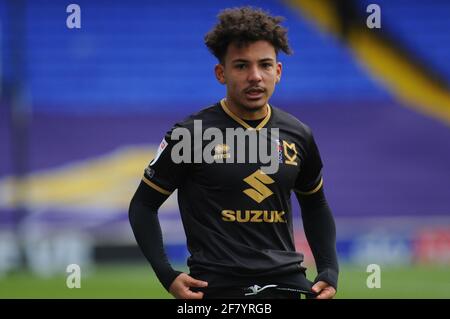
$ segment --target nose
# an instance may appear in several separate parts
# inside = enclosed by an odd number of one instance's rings
[[[262,80],[262,76],[260,71],[257,66],[252,66],[254,67],[249,68],[248,81],[253,83],[255,82],[259,82]]]

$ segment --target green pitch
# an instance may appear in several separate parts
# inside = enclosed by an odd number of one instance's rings
[[[81,272],[81,288],[67,289],[65,275],[44,279],[36,277],[26,272],[17,272],[0,278],[0,298],[172,298],[169,294],[162,288],[148,266],[144,265],[126,266],[99,266],[86,272]],[[417,266],[393,268],[381,267],[381,288],[367,289],[366,282],[368,274],[363,266],[345,266],[341,266],[340,285],[337,298],[450,298],[450,269],[445,266]],[[311,273],[307,275],[310,279],[315,274]]]

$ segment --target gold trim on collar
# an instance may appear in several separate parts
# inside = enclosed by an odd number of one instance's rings
[[[262,120],[256,128],[254,128],[249,125],[243,120],[236,115],[227,107],[226,102],[224,97],[220,102],[221,106],[225,113],[231,117],[234,120],[247,129],[254,129],[258,130],[262,128],[266,125],[269,120],[271,116],[271,108],[269,104],[267,104],[268,110],[266,117]]]

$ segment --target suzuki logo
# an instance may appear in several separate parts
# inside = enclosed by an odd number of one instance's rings
[[[243,192],[251,198],[257,202],[260,203],[266,198],[274,193],[265,185],[274,183],[274,180],[267,175],[261,170],[258,170],[243,180],[252,187],[244,190]]]

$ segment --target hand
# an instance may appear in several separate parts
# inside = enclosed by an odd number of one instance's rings
[[[189,289],[192,287],[207,287],[208,283],[207,282],[195,279],[185,273],[181,273],[181,274],[177,276],[170,286],[169,291],[175,298],[180,299],[203,299],[203,292],[194,292]]]
[[[317,293],[318,294],[315,299],[331,299],[335,296],[336,292],[335,288],[331,286],[327,283],[323,281],[319,281],[315,284],[314,284],[312,288],[313,292]]]

